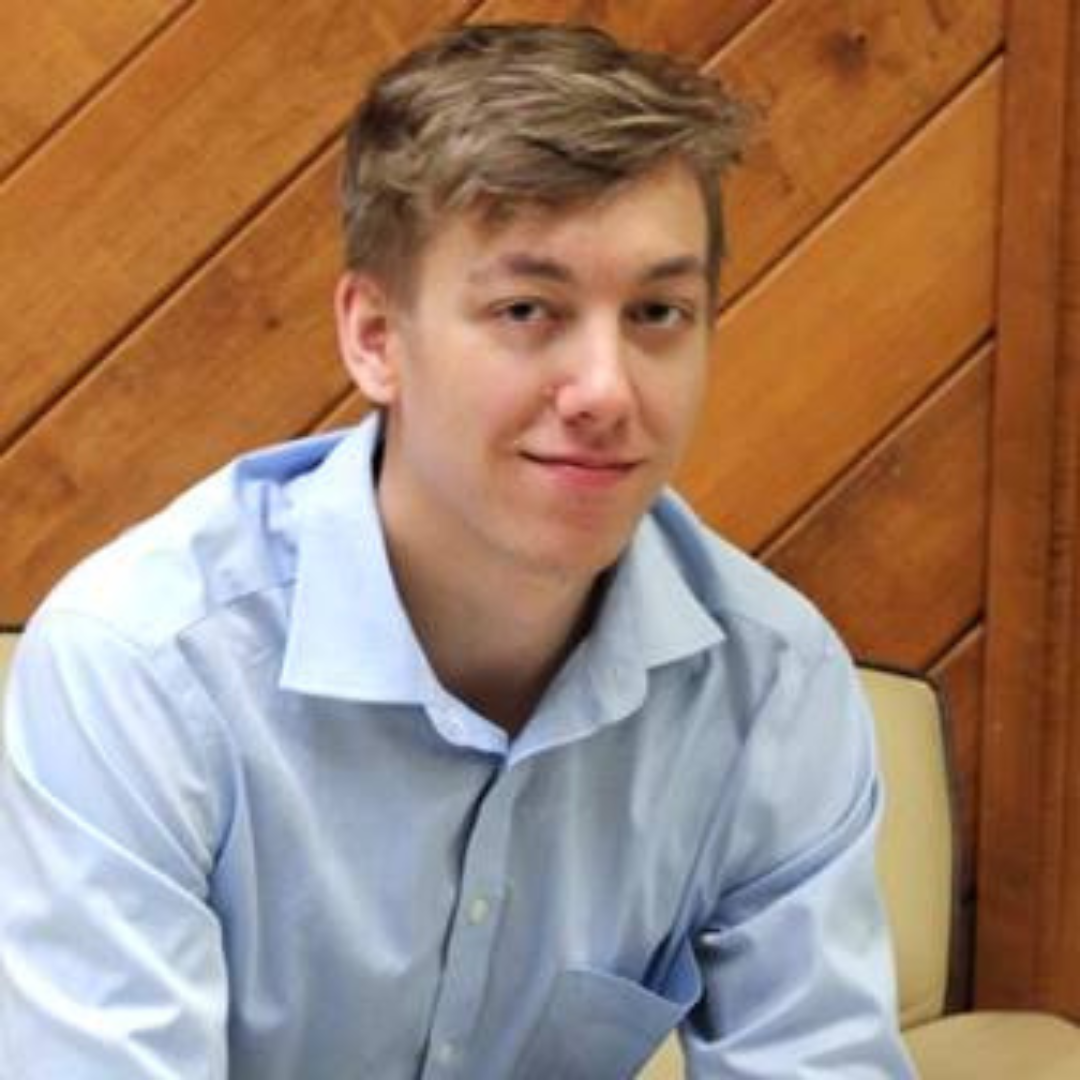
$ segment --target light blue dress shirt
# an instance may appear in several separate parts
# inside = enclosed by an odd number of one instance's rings
[[[58,586],[28,628],[11,677],[0,807],[0,1074],[7,1080],[599,1080],[631,1077],[669,1030],[681,1024],[691,1077],[774,1080],[911,1077],[895,1027],[893,971],[872,865],[879,796],[870,721],[844,649],[808,603],[706,530],[674,495],[664,494],[638,529],[609,584],[595,623],[515,740],[442,688],[414,635],[389,569],[371,481],[377,425],[369,420],[352,433],[304,440],[240,459],[81,565]]]

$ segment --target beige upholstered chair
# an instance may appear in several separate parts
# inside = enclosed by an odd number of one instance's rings
[[[14,629],[0,628],[0,720],[2,720],[2,704],[8,669],[18,636]],[[0,726],[0,740],[2,740],[2,726]]]
[[[860,673],[873,709],[887,791],[887,806],[879,847],[879,872],[894,940],[901,1026],[922,1080],[1080,1080],[1080,1028],[1044,1014],[991,1012],[945,1015],[956,876],[951,776],[939,700],[932,688],[919,678],[864,668]],[[684,1076],[677,1041],[672,1037],[641,1075],[642,1080],[675,1080]]]
[[[950,775],[939,702],[931,688],[920,679],[865,669],[862,675],[875,715],[888,796],[880,846],[879,867],[896,949],[901,1024],[923,1080],[1080,1080],[1080,1029],[1055,1017],[1030,1013],[973,1013],[944,1016],[955,883],[955,857]],[[642,1080],[675,1080],[684,1076],[677,1043],[672,1037],[641,1075]],[[11,632],[0,632],[0,695],[16,637]]]

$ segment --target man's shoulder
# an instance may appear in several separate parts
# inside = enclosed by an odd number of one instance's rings
[[[654,506],[649,518],[686,584],[698,602],[722,629],[726,639],[748,646],[795,653],[809,663],[838,646],[835,632],[815,605],[797,589],[704,523],[678,495],[667,490]]]
[[[252,594],[287,586],[294,575],[297,504],[307,478],[342,436],[336,434],[292,441],[245,454],[197,482],[152,516],[133,525],[73,567],[55,586],[40,608],[41,614],[88,616],[110,626],[118,634],[149,649],[174,638],[187,627]]]

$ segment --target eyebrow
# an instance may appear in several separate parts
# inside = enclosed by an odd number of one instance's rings
[[[500,276],[535,278],[564,284],[573,282],[574,275],[571,269],[559,261],[522,252],[510,252],[469,272],[468,279],[472,284],[481,284]],[[707,276],[704,262],[698,255],[687,254],[667,258],[649,267],[639,277],[640,282],[645,283],[690,276],[703,278]]]
[[[702,259],[695,255],[683,255],[665,259],[649,268],[647,272],[642,276],[642,281],[649,282],[671,278],[690,276],[706,278],[706,268]]]

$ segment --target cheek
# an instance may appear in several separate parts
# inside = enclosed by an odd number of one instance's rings
[[[641,400],[645,424],[659,436],[678,442],[685,440],[694,424],[704,399],[706,380],[705,366],[688,357],[685,366],[681,359],[672,358],[674,362],[659,369],[642,389]]]
[[[470,374],[470,385],[468,393],[470,416],[466,421],[472,438],[478,433],[504,438],[516,436],[542,419],[547,409],[547,399],[545,395],[545,381],[538,370],[512,360],[508,363],[488,364],[481,363]]]
[[[425,408],[414,413],[413,423],[429,424],[428,441],[437,441],[443,446],[448,457],[476,460],[502,454],[516,443],[522,433],[537,421],[539,400],[542,411],[542,395],[526,391],[519,382],[497,373],[465,369],[451,382],[441,381],[439,385],[427,384],[423,392],[426,398]]]

